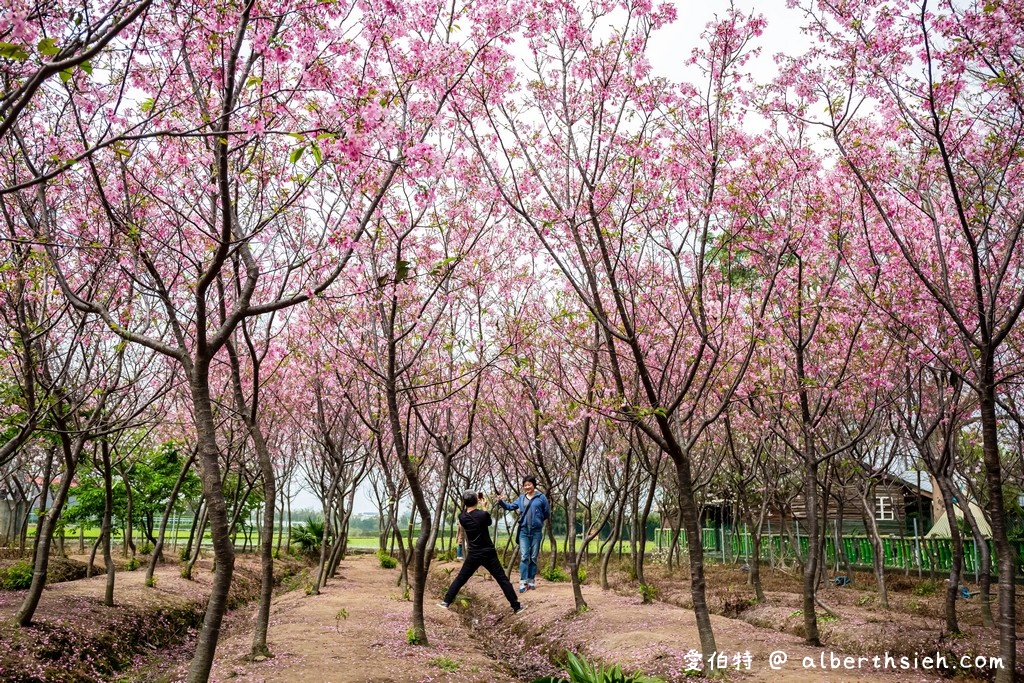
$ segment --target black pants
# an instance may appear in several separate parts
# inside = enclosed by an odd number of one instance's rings
[[[446,593],[444,600],[445,604],[451,604],[460,590],[474,573],[481,567],[485,568],[497,582],[513,610],[518,609],[520,604],[514,589],[507,576],[502,566],[495,550],[491,550],[485,554],[477,555],[472,553],[468,554],[460,571]]]

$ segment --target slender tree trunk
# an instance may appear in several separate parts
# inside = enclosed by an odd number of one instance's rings
[[[104,509],[101,536],[103,540],[103,553],[106,571],[106,582],[104,600],[104,604],[109,607],[114,607],[115,569],[112,557],[111,540],[113,502],[112,479],[113,475],[110,458],[109,445],[107,441],[103,440],[100,445],[104,482]]]
[[[72,483],[82,444],[78,443],[73,446],[62,435],[62,446],[65,458],[65,468],[60,485],[51,506],[40,518],[40,523],[35,546],[33,579],[29,589],[15,617],[15,622],[24,627],[30,626],[46,583],[51,540]],[[45,480],[43,485],[49,485]]]
[[[96,540],[92,545],[88,561],[86,578],[92,578],[93,573],[95,557],[99,547],[104,542],[104,536],[101,529],[101,531]]]
[[[804,491],[808,541],[808,550],[803,577],[803,612],[806,642],[810,645],[817,647],[821,645],[817,626],[816,611],[816,599],[818,556],[817,550],[818,526],[817,466],[813,452],[807,452],[804,457]],[[797,553],[801,552],[798,538]]]
[[[35,537],[33,543],[33,555],[37,554],[39,541],[42,536],[45,518],[48,516],[49,510],[47,506],[50,502],[50,490],[52,479],[52,475],[53,461],[55,457],[56,447],[51,447],[47,452],[47,457],[44,464],[41,480],[38,508],[39,512]]]
[[[165,534],[168,521],[173,511],[181,487],[188,474],[196,456],[194,452],[183,464],[168,499],[161,521],[156,541],[146,570],[145,585],[150,587],[154,585],[153,578],[157,562],[164,562],[163,549],[165,541]]]
[[[759,603],[763,603],[767,601],[763,589],[760,572],[761,562],[761,549],[762,535],[764,524],[767,514],[767,505],[768,497],[766,493],[762,502],[759,517],[756,524],[751,525],[752,557],[749,564],[750,568],[751,583],[755,591],[755,597]],[[768,542],[771,543],[770,537]]]
[[[884,552],[883,543],[878,531],[878,527],[875,518],[875,512],[873,503],[875,487],[874,483],[868,482],[865,488],[861,493],[861,497],[865,527],[868,533],[873,551],[873,568],[878,589],[880,605],[883,609],[889,609],[888,597],[885,579],[884,566]]]
[[[184,553],[184,557],[187,561],[192,556],[193,550],[193,544],[196,543],[196,535],[197,527],[201,519],[205,521],[205,502],[200,498],[200,502],[194,513],[189,535]],[[202,529],[200,529],[199,543],[201,543],[202,535]]]
[[[973,540],[978,549],[978,557],[974,558],[978,561],[980,610],[984,627],[991,627],[995,626],[991,609],[991,555],[989,546],[969,505],[965,502],[962,507],[965,519],[968,523],[972,533]]]
[[[125,521],[124,553],[127,558],[130,555],[133,559],[136,554],[136,547],[133,538],[133,495],[131,485],[127,475],[126,468],[122,465],[119,469],[119,473],[124,484],[127,498],[127,505]]]
[[[938,478],[943,499],[943,504],[949,525],[952,549],[952,562],[946,589],[945,608],[946,628],[949,633],[955,634],[960,632],[956,610],[956,601],[959,593],[962,567],[963,563],[963,547],[962,538],[957,525],[953,500],[954,494],[953,484],[945,474]]]
[[[191,550],[187,555],[186,560],[181,571],[181,577],[191,580],[193,568],[201,553],[203,539],[208,519],[207,510],[206,506],[202,504],[200,513],[196,523],[197,535],[194,545]]]
[[[647,540],[646,537],[646,530],[647,524],[653,504],[658,481],[659,463],[655,465],[654,471],[651,474],[651,480],[643,508],[640,514],[637,526],[639,535],[636,559],[635,560],[635,569],[638,581],[642,583],[647,583],[644,574],[644,565]]]
[[[996,683],[1011,683],[1016,677],[1016,640],[1015,583],[1016,571],[1014,553],[1007,534],[1006,513],[1002,480],[1002,472],[998,440],[994,372],[994,350],[986,347],[982,354],[983,374],[979,394],[984,460],[989,496],[988,504],[991,520],[992,534],[997,554],[999,583],[999,622],[1001,667],[996,673]]]
[[[701,646],[701,650],[705,657],[709,656],[717,650],[706,597],[706,589],[704,571],[704,558],[699,526],[699,522],[691,479],[689,459],[680,452],[672,454],[677,467],[680,509],[682,525],[686,532],[691,576],[691,593]]]
[[[208,363],[197,362],[192,381],[192,389],[200,467],[212,537],[215,569],[203,625],[198,638],[195,654],[188,675],[188,683],[207,683],[212,666],[222,621],[227,607],[227,599],[234,567],[234,550],[231,543],[226,506],[222,489],[223,478],[220,469],[220,450],[217,440],[208,380]]]
[[[340,473],[334,473],[331,484],[323,503],[323,534],[317,568],[317,572],[311,590],[310,595],[319,595],[319,589],[326,584],[326,572],[330,543],[333,537],[333,508],[340,477]]]

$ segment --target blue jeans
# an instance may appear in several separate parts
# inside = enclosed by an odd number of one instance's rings
[[[543,529],[531,530],[525,528],[520,530],[518,539],[520,548],[520,582],[534,583],[538,566],[537,562],[543,538]]]

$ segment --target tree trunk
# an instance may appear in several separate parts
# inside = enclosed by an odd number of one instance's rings
[[[966,501],[962,506],[964,517],[971,530],[973,539],[978,549],[979,556],[975,558],[978,562],[980,611],[984,627],[994,627],[994,622],[991,607],[991,555],[988,543],[981,531],[979,524]]]
[[[30,626],[46,582],[51,540],[73,479],[82,445],[80,441],[73,446],[62,436],[62,447],[64,451],[65,469],[51,507],[41,517],[35,546],[33,579],[29,589],[14,619],[18,625],[25,627]],[[46,480],[43,485],[49,485]]]
[[[883,609],[889,609],[888,597],[885,579],[884,566],[884,552],[883,543],[878,531],[873,501],[874,500],[875,483],[869,482],[861,493],[864,521],[873,551],[873,568],[878,589],[880,605]]]
[[[671,454],[677,466],[680,509],[683,528],[686,532],[691,578],[691,593],[693,604],[693,609],[697,624],[702,653],[705,658],[710,656],[717,650],[706,597],[706,589],[704,571],[704,558],[699,526],[699,522],[691,479],[689,459],[680,452]]]
[[[639,536],[637,547],[637,552],[634,565],[638,581],[642,583],[647,583],[644,574],[644,564],[647,540],[646,537],[646,530],[647,524],[653,504],[658,481],[658,474],[660,467],[660,462],[659,460],[651,474],[651,480],[644,505],[638,519],[637,529]]]
[[[945,607],[946,629],[951,634],[960,633],[956,611],[956,602],[959,592],[963,559],[963,547],[962,538],[957,525],[953,501],[954,494],[953,484],[947,476],[943,475],[938,478],[943,499],[943,504],[949,525],[952,549],[952,562],[946,592]]]
[[[119,469],[119,473],[124,484],[127,498],[127,506],[125,520],[124,555],[128,558],[130,550],[130,557],[134,558],[136,554],[136,548],[133,538],[133,496],[132,489],[127,475],[126,468],[122,465]]]
[[[988,502],[993,539],[998,558],[1000,655],[1002,659],[1002,667],[996,673],[996,683],[1010,683],[1016,678],[1015,583],[1016,572],[1013,548],[1008,539],[997,426],[994,373],[994,354],[992,349],[988,348],[983,351],[982,358],[983,375],[979,395],[983,443],[983,453],[989,496]]]
[[[215,568],[202,629],[199,634],[195,653],[188,675],[188,683],[206,683],[212,666],[222,621],[227,605],[227,599],[234,567],[234,550],[231,543],[226,506],[222,489],[223,478],[220,469],[220,451],[216,436],[216,430],[209,390],[207,364],[197,362],[192,387],[200,467],[207,513],[211,528]]]
[[[91,549],[88,562],[86,578],[91,578],[93,574],[93,568],[95,557],[99,547],[103,542],[104,537],[102,531],[101,531]]]
[[[106,580],[104,604],[109,607],[114,607],[115,568],[112,557],[111,542],[113,502],[112,481],[112,470],[108,442],[105,440],[100,443],[103,471],[105,496],[104,501],[104,509],[101,533],[103,540],[103,553],[106,571]]]
[[[193,547],[190,543],[191,551],[186,554],[186,560],[182,568],[181,573],[182,578],[191,579],[193,568],[201,553],[202,540],[205,534],[205,530],[208,518],[207,513],[207,509],[205,505],[201,505],[201,512],[196,521],[197,536]]]
[[[808,539],[808,550],[803,577],[803,612],[806,643],[816,647],[821,647],[816,617],[816,600],[818,557],[817,547],[818,527],[817,466],[813,452],[806,452],[804,456],[804,492]],[[797,553],[802,552],[797,538]]]
[[[47,452],[47,457],[44,464],[41,480],[39,499],[37,526],[35,537],[33,543],[33,555],[37,554],[39,541],[42,536],[44,521],[47,516],[49,511],[47,507],[49,501],[52,476],[53,461],[55,457],[56,448],[50,448]]]
[[[197,455],[194,452],[183,465],[175,482],[164,510],[155,544],[146,570],[145,585],[149,587],[155,586],[153,579],[156,563],[164,561],[163,552],[167,524],[172,513],[181,487]]]

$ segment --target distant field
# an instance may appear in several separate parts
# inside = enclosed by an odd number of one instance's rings
[[[377,548],[379,541],[378,534],[368,535],[350,535],[348,541],[349,547],[360,548]],[[186,545],[189,537],[189,526],[177,529],[176,536],[170,527],[165,534],[165,544],[172,547]],[[93,544],[100,536],[100,527],[85,527],[83,536],[85,545]],[[76,544],[80,536],[80,529],[65,529],[65,544]],[[494,543],[500,552],[509,544],[508,536],[500,533]],[[138,545],[147,541],[137,528],[136,528],[133,532],[133,541]],[[629,541],[621,541],[615,552],[629,553]],[[438,539],[437,547],[447,549],[450,540],[446,537]],[[550,542],[546,537],[542,545],[542,552],[549,552],[551,548]],[[207,546],[213,542],[208,531],[203,538],[202,545]],[[559,552],[566,552],[566,540],[559,538]],[[115,544],[121,543],[122,533],[119,528],[114,535]],[[647,551],[651,552],[657,549],[657,544],[648,540]],[[28,532],[29,540],[35,537],[35,525],[30,525]],[[257,535],[252,531],[249,544],[250,547],[257,542]],[[597,552],[599,545],[596,541],[591,543],[590,553]],[[235,545],[241,547],[243,543],[243,536],[240,532]],[[275,546],[279,534],[275,533]],[[581,541],[577,538],[577,550]]]

